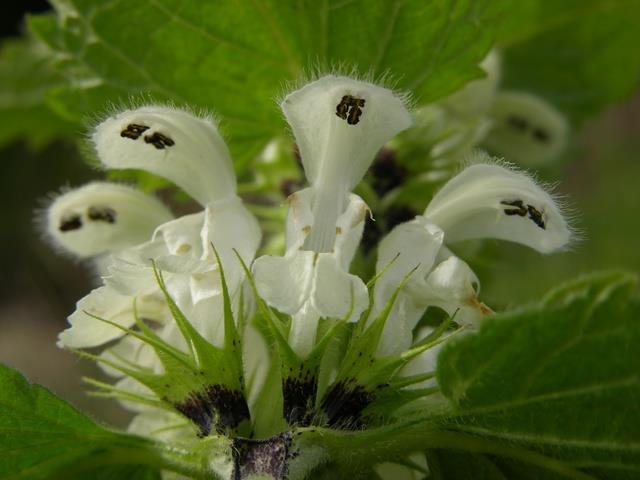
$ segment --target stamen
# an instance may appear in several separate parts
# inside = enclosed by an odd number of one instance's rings
[[[507,123],[511,126],[520,131],[524,131],[528,129],[529,128],[529,124],[527,120],[519,116],[514,115],[510,115],[512,116],[507,117]]]
[[[531,205],[527,205],[528,212],[529,214],[529,218],[538,226],[544,230],[546,227],[545,228],[545,223],[543,217],[543,213]]]
[[[504,213],[509,216],[517,215],[521,217],[529,216],[530,219],[539,227],[544,230],[546,227],[542,212],[530,204],[524,205],[523,201],[518,199],[519,200],[507,201],[501,201],[500,203],[504,205],[515,207],[515,209],[504,209]]]
[[[364,108],[365,103],[365,99],[357,98],[350,95],[344,95],[340,102],[336,107],[336,115],[340,118],[347,121],[348,124],[355,125],[359,123],[361,115],[363,114],[362,108]]]
[[[523,217],[527,215],[527,209],[524,205],[522,200],[515,200],[513,201],[500,201],[501,204],[510,206],[517,207],[516,209],[504,209],[504,213],[509,216],[516,215]]]
[[[109,207],[102,207],[90,206],[88,210],[88,218],[93,221],[101,221],[112,224],[116,221],[117,214],[115,210]]]
[[[59,227],[59,231],[64,232],[71,231],[80,229],[82,226],[82,221],[80,215],[75,214],[70,216],[64,217],[62,218]]]
[[[542,143],[546,143],[550,142],[551,138],[551,136],[547,131],[543,129],[538,127],[533,130],[533,136],[536,140],[541,142]]]
[[[120,136],[124,138],[128,138],[133,140],[137,140],[145,131],[149,129],[149,127],[144,125],[136,124],[131,123],[125,129],[121,131]]]
[[[156,132],[151,135],[146,135],[144,138],[145,143],[153,145],[156,149],[163,149],[175,145],[175,143],[170,137],[158,132]]]

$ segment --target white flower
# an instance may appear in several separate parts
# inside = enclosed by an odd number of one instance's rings
[[[491,310],[477,300],[479,281],[467,264],[452,254],[443,244],[477,238],[494,238],[518,242],[546,254],[562,248],[570,241],[571,232],[553,198],[525,174],[494,164],[476,164],[467,168],[447,183],[434,197],[422,215],[393,229],[380,243],[376,268],[379,273],[386,269],[376,284],[374,298],[374,312],[380,312],[404,277],[415,269],[400,293],[393,307],[396,318],[385,325],[386,332],[379,350],[381,354],[401,351],[411,344],[412,332],[428,306],[440,307],[461,324],[474,324]],[[487,161],[488,156],[479,153],[479,160]]]
[[[347,210],[337,219],[335,228],[337,233],[332,253],[319,253],[302,249],[312,218],[308,198],[312,193],[309,188],[295,193],[290,198],[290,208],[287,220],[287,250],[284,257],[272,256],[262,256],[255,261],[253,269],[257,288],[262,298],[277,309],[293,316],[292,329],[288,340],[300,355],[308,354],[313,345],[318,321],[321,317],[330,318],[347,318],[354,322],[367,306],[368,296],[366,287],[360,278],[347,272],[361,238],[365,215],[369,212],[366,204],[356,195],[350,194]]]
[[[329,75],[321,78],[286,96],[282,102],[281,107],[296,139],[306,176],[312,187],[311,209],[314,221],[304,248],[318,252],[331,252],[336,233],[335,229],[337,218],[345,209],[349,193],[363,177],[379,149],[394,136],[412,125],[412,119],[402,99],[386,88],[348,78]]]
[[[260,243],[261,233],[257,222],[236,195],[235,176],[227,148],[210,119],[196,117],[188,112],[170,108],[152,106],[123,112],[100,123],[92,136],[98,158],[108,168],[137,168],[161,175],[175,182],[203,205],[204,211],[164,223],[138,240],[139,245],[115,253],[107,267],[106,285],[79,302],[77,310],[70,318],[71,328],[62,333],[59,341],[61,345],[75,347],[96,346],[123,335],[122,331],[111,325],[95,326],[100,322],[86,313],[94,314],[125,327],[133,325],[133,298],[138,298],[140,308],[146,305],[162,303],[162,296],[154,276],[151,260],[163,271],[169,292],[200,332],[214,344],[219,344],[224,333],[220,318],[222,304],[219,268],[213,249],[219,253],[233,297],[239,291],[244,275],[233,249],[247,262],[251,262]],[[162,323],[167,316],[166,308],[145,312],[145,317]]]
[[[173,214],[156,198],[128,186],[105,182],[94,182],[77,189],[71,190],[55,198],[48,209],[46,216],[46,232],[56,245],[65,251],[82,258],[91,257],[118,250],[146,241],[157,226],[170,220]]]
[[[481,238],[494,238],[522,243],[542,253],[550,253],[567,245],[571,236],[571,232],[560,210],[552,197],[525,174],[494,164],[477,164],[467,168],[447,183],[434,197],[424,212],[424,217],[441,228],[446,232],[447,242]],[[478,161],[486,161],[489,156],[481,155]]]
[[[306,355],[313,345],[318,320],[322,317],[356,319],[367,306],[367,292],[363,281],[346,272],[361,238],[367,207],[362,200],[350,192],[363,177],[377,152],[388,140],[411,125],[412,119],[402,99],[389,90],[369,83],[330,75],[317,80],[286,96],[281,106],[295,136],[310,187],[291,196],[287,227],[287,250],[284,257],[264,256],[255,261],[254,274],[260,295],[272,306],[293,316],[290,342],[299,355]]]
[[[488,147],[498,152],[511,160],[527,166],[535,166],[543,164],[555,159],[566,148],[569,132],[569,126],[563,115],[549,103],[541,98],[528,93],[520,92],[504,91],[496,96],[490,111],[493,125],[483,143]]]

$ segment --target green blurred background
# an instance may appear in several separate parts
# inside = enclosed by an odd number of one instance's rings
[[[50,194],[65,186],[76,186],[100,175],[84,163],[76,145],[57,141],[39,149],[23,140],[2,147],[1,154],[5,170],[3,175],[0,206],[2,218],[1,240],[0,339],[0,361],[21,370],[31,381],[43,384],[83,409],[112,424],[123,425],[128,417],[114,402],[88,398],[83,392],[81,376],[95,373],[95,366],[55,347],[56,335],[65,327],[66,316],[73,311],[75,301],[92,289],[96,280],[86,266],[56,254],[43,240],[35,220]],[[482,282],[482,299],[493,308],[503,309],[535,300],[552,286],[581,273],[604,269],[624,269],[638,271],[640,264],[638,241],[640,228],[640,94],[625,103],[613,106],[588,122],[575,136],[573,146],[560,162],[538,174],[549,181],[560,181],[558,191],[566,196],[568,204],[575,213],[574,224],[581,233],[581,238],[570,251],[546,257],[520,246],[488,241],[481,246],[462,246],[460,251],[477,250],[472,263]],[[3,37],[16,36],[23,9],[40,10],[47,8],[45,2],[24,2],[19,8],[4,17]]]

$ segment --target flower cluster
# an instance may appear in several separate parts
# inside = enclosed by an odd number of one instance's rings
[[[404,97],[384,87],[351,78],[330,75],[318,79],[285,96],[280,105],[291,128],[309,186],[289,196],[285,254],[256,256],[262,242],[259,223],[237,194],[236,179],[228,150],[212,119],[174,108],[150,106],[119,112],[96,126],[90,138],[99,161],[107,168],[144,170],[171,180],[202,206],[202,212],[175,218],[157,198],[123,185],[99,182],[60,195],[48,209],[48,234],[59,248],[97,263],[104,283],[78,302],[76,311],[69,317],[70,327],[59,335],[59,346],[74,349],[104,347],[98,355],[80,352],[100,362],[107,374],[116,377],[115,384],[90,380],[105,395],[115,397],[138,413],[129,430],[187,444],[203,437],[219,439],[222,448],[231,442],[235,453],[242,439],[281,436],[298,427],[314,426],[352,430],[385,422],[409,402],[439,392],[433,384],[433,349],[461,329],[474,329],[492,310],[479,300],[479,281],[469,266],[449,249],[459,240],[493,238],[520,243],[546,254],[565,247],[572,235],[554,199],[530,177],[477,151],[468,165],[445,185],[417,217],[396,226],[379,242],[375,276],[367,283],[349,270],[370,212],[366,202],[353,192],[381,148],[415,123]],[[496,93],[493,75],[473,87],[489,90],[486,94],[466,90],[431,110],[464,105],[483,115],[490,110],[494,116],[531,101],[522,97]],[[425,333],[420,321],[433,307],[445,312],[449,319]],[[210,466],[226,475],[238,467],[238,458]],[[500,144],[500,127],[493,126],[492,143]]]

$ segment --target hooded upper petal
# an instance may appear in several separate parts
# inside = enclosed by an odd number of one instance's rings
[[[564,116],[554,107],[549,103],[541,98],[525,92],[502,92],[497,95],[490,112],[493,122],[493,127],[484,141],[486,146],[509,159],[527,166],[537,166],[557,158],[563,151],[567,144],[569,133],[569,126]]]
[[[108,118],[98,125],[91,136],[98,158],[107,168],[124,169],[141,169],[163,177],[175,183],[203,205],[235,195],[236,189],[236,179],[228,149],[211,118],[198,117],[189,112],[175,108],[156,106],[146,106],[132,110],[126,110]]]
[[[61,248],[80,257],[89,257],[122,249],[148,240],[156,227],[172,218],[171,212],[155,197],[124,185],[105,182],[94,182],[61,195],[54,200],[47,211],[47,234]]]
[[[312,209],[315,220],[304,248],[320,252],[330,252],[333,247],[337,217],[344,211],[347,195],[363,177],[378,150],[399,132],[411,126],[412,119],[402,99],[390,90],[373,84],[344,77],[329,75],[310,83],[286,96],[282,102],[281,107],[292,129],[300,152],[305,173],[313,189]]]
[[[525,174],[496,164],[477,164],[468,167],[448,182],[434,197],[425,211],[424,216],[444,230],[448,242],[479,238],[495,238],[521,243],[544,253],[548,253],[560,249],[569,243],[571,232],[561,212],[553,198]],[[486,156],[482,155],[481,159],[486,160]]]

